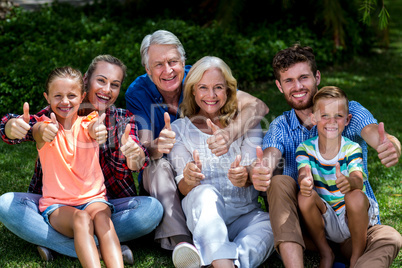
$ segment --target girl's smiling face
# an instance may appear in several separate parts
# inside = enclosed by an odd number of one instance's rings
[[[85,93],[82,93],[82,88],[80,84],[76,80],[69,78],[57,78],[49,84],[48,93],[45,92],[44,95],[52,110],[55,114],[58,122],[60,122],[63,126],[63,122],[70,119],[74,120],[76,119],[78,110],[85,96]]]

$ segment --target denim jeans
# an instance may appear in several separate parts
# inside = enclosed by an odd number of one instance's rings
[[[77,257],[74,245],[74,239],[65,236],[59,233],[46,223],[38,208],[39,200],[41,195],[29,193],[10,192],[0,196],[0,221],[12,232],[21,238],[33,244],[43,246],[62,254],[72,257]],[[111,217],[120,242],[132,240],[147,234],[154,230],[158,225],[162,218],[163,214],[163,208],[159,201],[152,197],[140,196],[115,199],[109,199],[109,202],[114,205],[115,211]]]

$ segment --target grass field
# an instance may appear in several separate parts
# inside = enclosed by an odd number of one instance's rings
[[[354,59],[344,65],[322,70],[322,81],[321,86],[330,85],[335,85],[345,90],[351,100],[356,100],[371,111],[378,120],[385,123],[386,131],[394,135],[402,141],[402,123],[401,119],[402,101],[402,22],[399,14],[402,14],[402,1],[389,1],[393,4],[390,9],[394,15],[391,24],[390,36],[391,44],[388,50],[378,49],[367,57]],[[382,224],[387,224],[402,232],[402,167],[401,163],[391,168],[386,168],[381,165],[374,150],[370,148],[369,155],[369,171],[370,181],[380,205]],[[0,141],[0,194],[7,192],[26,192],[34,167],[34,163],[36,156],[36,150],[33,143],[12,146]],[[78,260],[58,255],[54,261],[50,263],[43,262],[37,253],[36,246],[22,240],[10,232],[0,222],[0,267],[80,267]],[[134,252],[135,263],[134,267],[173,267],[170,252],[161,250],[158,246],[151,242],[152,237],[146,237],[128,244]],[[270,112],[266,118],[269,122],[284,111],[289,109],[283,98],[275,86],[273,80],[251,89],[245,89],[266,102],[270,108]],[[282,263],[273,255],[262,267],[282,267]],[[309,253],[306,257],[306,267],[314,267],[317,263],[317,256]],[[394,262],[392,267],[402,267],[402,252]]]

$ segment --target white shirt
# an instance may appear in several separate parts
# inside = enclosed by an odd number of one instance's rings
[[[212,184],[222,195],[226,204],[236,208],[242,207],[242,209],[250,211],[254,209],[258,206],[258,191],[254,189],[253,185],[241,188],[234,186],[228,178],[228,170],[238,154],[242,155],[241,165],[246,166],[250,165],[256,158],[256,147],[261,146],[262,140],[262,131],[260,125],[251,129],[238,139],[231,144],[228,153],[218,157],[211,152],[206,141],[211,135],[205,134],[194,125],[187,116],[177,120],[172,123],[172,129],[176,134],[176,142],[168,158],[172,165],[176,173],[175,179],[178,184],[183,178],[183,171],[187,163],[193,161],[193,151],[198,150],[202,167],[202,173],[206,176],[200,184]]]

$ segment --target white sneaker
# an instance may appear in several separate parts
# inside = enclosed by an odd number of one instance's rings
[[[197,250],[192,244],[185,242],[184,242],[177,244],[173,251],[172,256],[173,263],[176,268],[200,268],[201,266],[201,258]]]

